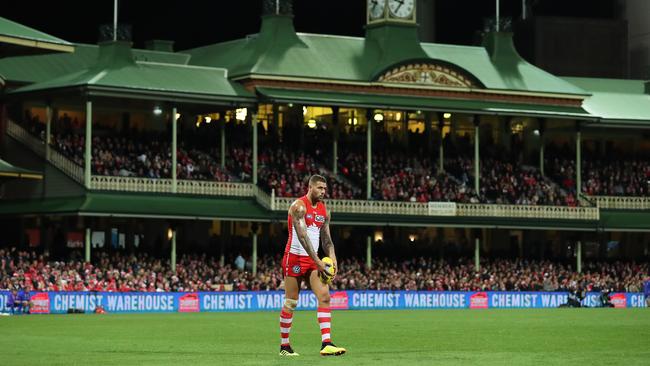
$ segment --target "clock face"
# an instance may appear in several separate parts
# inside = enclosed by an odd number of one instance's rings
[[[388,5],[391,15],[398,18],[410,18],[414,11],[414,0],[388,0]]]
[[[377,19],[383,17],[386,4],[386,0],[368,0],[368,14],[370,19],[372,20]]]

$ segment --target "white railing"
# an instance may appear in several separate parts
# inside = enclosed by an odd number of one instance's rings
[[[586,220],[599,220],[599,209],[595,207],[575,207],[551,206],[504,205],[487,204],[457,204],[457,216],[474,217],[497,217],[520,218],[551,219]]]
[[[254,185],[247,183],[221,182],[211,181],[179,180],[177,182],[177,192],[185,194],[207,195],[218,196],[227,196],[250,197],[254,195]],[[171,183],[170,185],[170,192],[171,190]]]
[[[79,183],[84,184],[84,177],[83,168],[79,165],[53,149],[50,149],[50,162],[56,167],[70,177]]]
[[[650,210],[650,197],[630,196],[589,196],[589,199],[595,202],[597,207],[603,209],[615,209],[638,210]]]
[[[7,128],[7,133],[14,138],[22,143],[41,157],[45,157],[45,153],[46,147],[44,141],[42,141],[17,124],[12,121],[8,121]],[[70,177],[76,181],[83,184],[83,168],[55,150],[51,148],[49,161],[56,167]]]
[[[260,188],[257,186],[253,186],[254,194],[257,202],[263,207],[268,210],[272,210],[273,208],[272,204],[273,200],[274,197],[273,197],[269,195]]]
[[[8,119],[7,128],[7,134],[25,145],[34,152],[41,157],[45,156],[45,146],[44,142],[34,136],[22,127],[14,122]]]
[[[428,215],[429,207],[426,203],[401,202],[385,201],[351,200],[344,200],[328,199],[326,202],[328,207],[334,212],[347,213],[370,214],[412,215],[421,216]],[[286,211],[296,198],[276,197],[274,206],[275,210]]]
[[[167,178],[159,179],[136,177],[104,176],[91,176],[91,185],[92,189],[101,190],[139,192],[162,193],[172,193],[172,179]],[[177,180],[177,193],[184,194],[188,194],[218,196],[228,196],[253,197],[253,185],[245,183],[219,182],[184,180]]]
[[[456,204],[456,211],[454,216],[475,217],[497,217],[520,218],[590,220],[599,220],[599,209],[594,207],[534,206],[512,205],[476,204]],[[351,200],[332,200],[328,199],[327,204],[334,212],[341,213],[370,214],[405,215],[418,216],[439,216],[430,209],[430,203],[379,201]],[[275,198],[273,206],[275,210],[286,211],[295,198],[283,198]]]
[[[168,193],[172,191],[172,179],[156,179],[132,177],[106,176],[91,176],[91,185],[92,189],[101,190],[127,191],[132,192]]]

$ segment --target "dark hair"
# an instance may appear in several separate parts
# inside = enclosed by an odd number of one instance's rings
[[[312,175],[309,180],[309,184],[310,186],[320,182],[326,183],[326,179],[323,176],[315,174],[316,175]]]

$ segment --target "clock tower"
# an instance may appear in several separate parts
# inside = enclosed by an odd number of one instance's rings
[[[367,24],[369,25],[391,23],[411,24],[416,26],[416,0],[367,0]]]
[[[367,23],[365,27],[365,57],[369,60],[373,60],[372,74],[374,78],[391,66],[409,59],[427,59],[428,56],[421,47],[418,34],[418,25],[416,20],[417,0],[367,0]]]

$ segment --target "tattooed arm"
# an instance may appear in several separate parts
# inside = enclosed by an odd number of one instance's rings
[[[324,225],[321,228],[321,238],[323,249],[327,256],[331,258],[334,264],[335,271],[337,272],[338,270],[337,262],[334,245],[332,240],[329,226],[331,215],[331,211],[326,212],[326,217]]]

